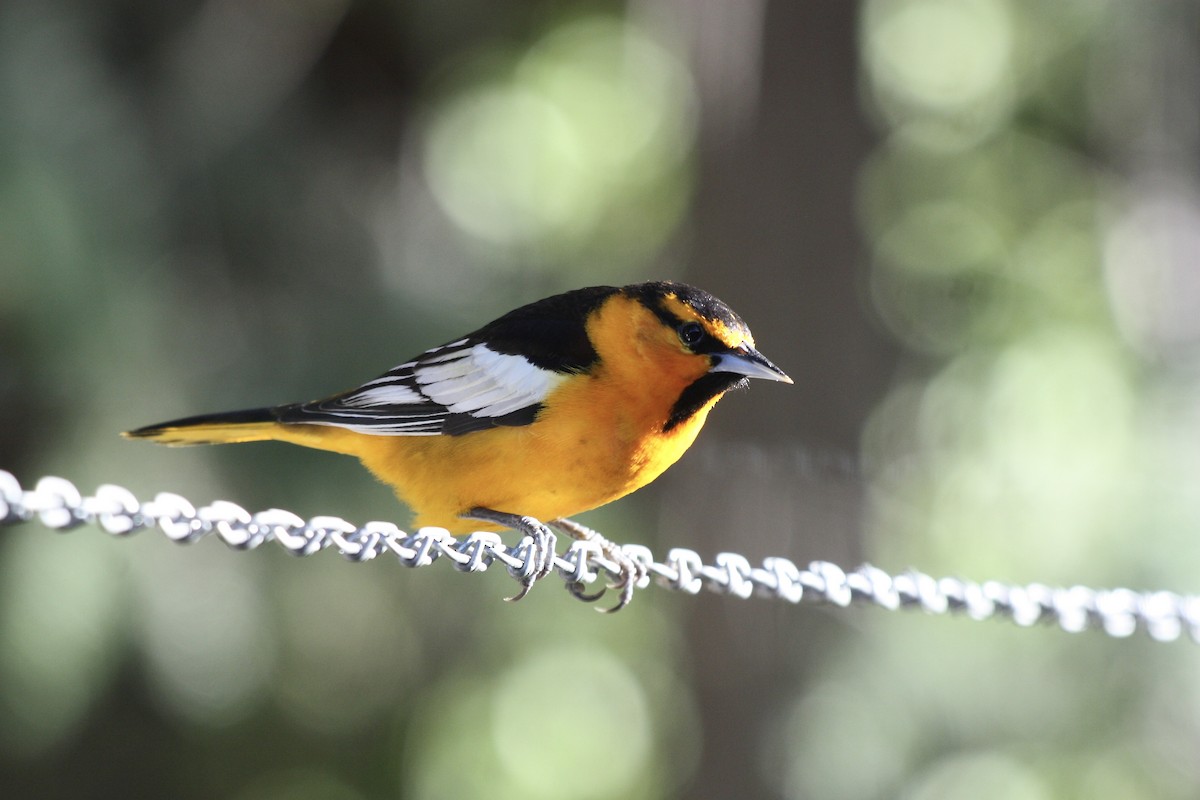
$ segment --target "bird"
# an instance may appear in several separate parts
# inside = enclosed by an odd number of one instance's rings
[[[726,392],[747,385],[749,377],[793,384],[792,379],[757,350],[749,327],[728,305],[701,289],[673,281],[652,281],[622,286],[595,286],[568,291],[519,307],[467,335],[428,350],[353,389],[318,400],[183,418],[126,431],[122,436],[175,446],[273,440],[354,456],[414,512],[414,526],[439,526],[453,533],[512,529],[530,536],[537,561],[522,577],[518,600],[554,566],[554,528],[578,539],[593,539],[621,571],[610,587],[621,591],[614,611],[626,605],[646,568],[624,555],[619,546],[569,518],[627,495],[656,479],[690,448],[715,404]],[[589,596],[570,586],[579,598],[593,601],[605,591]]]

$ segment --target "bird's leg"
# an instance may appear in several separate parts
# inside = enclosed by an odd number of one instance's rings
[[[620,595],[617,603],[610,608],[597,610],[607,613],[617,612],[630,602],[639,583],[647,576],[648,572],[644,564],[626,555],[619,545],[608,540],[596,531],[567,518],[559,518],[548,522],[550,526],[578,540],[592,542],[598,545],[602,554],[618,566],[619,573],[609,587],[619,591]],[[594,594],[585,594],[579,584],[568,584],[568,589],[576,598],[589,602],[597,601],[605,592],[605,588]]]
[[[556,553],[556,536],[546,525],[533,517],[501,512],[482,507],[475,507],[460,516],[466,519],[473,519],[497,523],[516,530],[530,538],[531,545],[523,573],[517,578],[523,586],[517,595],[505,599],[513,603],[526,596],[535,582],[546,576],[553,570]]]

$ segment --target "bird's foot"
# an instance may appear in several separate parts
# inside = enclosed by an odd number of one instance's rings
[[[536,582],[553,571],[556,555],[557,537],[547,525],[532,517],[500,512],[485,508],[477,507],[462,515],[465,518],[494,522],[511,528],[524,534],[523,545],[528,538],[524,566],[518,571],[510,569],[510,574],[520,582],[521,588],[516,595],[504,599],[509,602],[515,602],[524,598]]]
[[[608,540],[596,531],[567,518],[562,518],[549,521],[550,526],[580,541],[592,542],[598,546],[602,555],[617,566],[618,571],[613,581],[595,593],[584,593],[582,583],[568,583],[567,588],[575,598],[588,602],[594,602],[600,599],[609,588],[619,592],[618,601],[612,607],[596,609],[604,613],[612,613],[620,610],[631,602],[635,590],[648,575],[648,570],[644,564],[626,555],[620,545]]]
[[[533,517],[521,516],[517,527],[530,541],[526,555],[525,566],[518,578],[521,584],[521,589],[516,595],[504,599],[510,602],[515,602],[524,598],[535,583],[548,575],[553,570],[556,554],[557,538],[551,529]]]

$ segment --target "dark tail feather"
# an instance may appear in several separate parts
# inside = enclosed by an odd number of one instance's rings
[[[216,444],[267,440],[277,438],[272,434],[277,430],[280,413],[287,407],[272,407],[194,416],[143,427],[121,434],[127,438],[146,439],[169,445]]]

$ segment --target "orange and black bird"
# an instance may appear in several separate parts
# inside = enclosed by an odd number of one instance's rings
[[[527,580],[518,598],[553,565],[554,538],[542,520],[575,537],[599,540],[605,553],[622,565],[620,608],[632,596],[633,564],[616,547],[567,517],[613,501],[653,481],[690,447],[718,399],[751,377],[791,383],[789,376],[756,350],[749,327],[726,304],[700,289],[674,282],[648,282],[621,287],[599,286],[570,291],[517,308],[470,334],[427,351],[352,390],[314,401],[185,418],[132,430],[124,436],[180,445],[276,440],[355,456],[415,512],[414,525],[437,525],[456,533],[513,528],[531,536],[542,554],[539,568]]]

